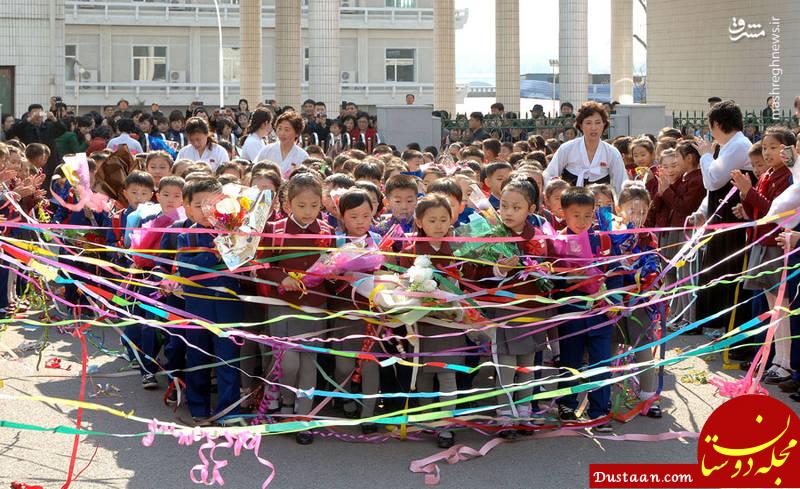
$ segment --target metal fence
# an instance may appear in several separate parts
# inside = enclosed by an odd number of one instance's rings
[[[577,132],[574,128],[575,117],[571,116],[567,117],[553,117],[543,116],[535,118],[503,118],[496,116],[484,115],[483,127],[491,136],[504,141],[515,141],[535,135],[541,135],[546,139],[559,137],[567,128]],[[470,133],[467,115],[459,114],[453,119],[442,119],[442,128],[450,133],[450,141],[460,141],[464,136]]]
[[[790,128],[794,128],[798,127],[798,120],[791,111],[784,110],[780,112],[774,113],[770,116],[762,112],[750,111],[744,111],[744,119],[745,131],[763,132],[768,127],[776,125],[785,126]],[[673,121],[673,127],[681,130],[685,135],[690,132],[697,133],[707,130],[707,120],[705,111],[681,111],[672,113]]]

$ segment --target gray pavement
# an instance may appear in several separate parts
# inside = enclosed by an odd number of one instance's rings
[[[547,439],[528,439],[499,445],[486,456],[453,465],[441,463],[441,488],[587,488],[589,463],[694,463],[696,455],[696,439],[655,442],[609,441],[574,437]],[[290,436],[263,437],[260,455],[273,463],[277,471],[271,488],[324,488],[424,487],[424,476],[410,472],[409,462],[440,452],[431,438],[420,441],[391,440],[381,444],[353,443],[319,436],[312,446],[298,446]],[[150,449],[143,446],[140,438],[82,437],[78,452],[78,471],[95,455],[86,471],[70,486],[77,489],[151,489],[196,487],[189,479],[189,471],[198,461],[198,445],[181,447],[173,437],[158,437]],[[0,378],[5,384],[0,390],[1,395],[39,395],[76,400],[80,385],[80,347],[76,338],[50,330],[51,343],[43,353],[43,359],[58,357],[69,370],[36,369],[37,354],[16,349],[17,359],[6,351],[40,338],[42,330],[13,327],[0,334]],[[713,386],[679,381],[682,376],[693,371],[738,376],[743,372],[722,370],[719,354],[709,358],[694,358],[667,368],[663,399],[664,417],[659,420],[639,417],[624,425],[615,423],[615,434],[640,433],[655,434],[670,431],[699,431],[712,410],[724,401]],[[7,488],[12,480],[42,485],[45,489],[60,488],[65,480],[73,439],[71,435],[0,428],[0,488]],[[142,391],[138,374],[105,379],[94,375],[86,399],[149,418],[173,422],[178,417],[189,419],[184,407],[175,413],[161,402],[165,390]],[[74,426],[76,410],[58,403],[0,400],[0,419],[54,427],[61,425]],[[226,488],[259,488],[270,472],[248,451],[235,458],[226,450],[217,455],[230,461],[222,471]],[[84,426],[97,431],[116,433],[135,433],[147,431],[144,425],[97,411],[84,411]],[[90,365],[96,365],[100,374],[124,372],[125,360],[106,355],[90,345]],[[458,442],[478,450],[490,438],[474,432],[458,432]],[[699,337],[678,338],[668,349],[700,343]],[[97,391],[97,384],[109,384],[120,392],[88,397]],[[771,392],[797,412],[800,405],[771,387]],[[117,334],[105,329],[106,344],[117,349]]]

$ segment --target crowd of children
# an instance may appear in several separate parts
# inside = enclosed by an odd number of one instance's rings
[[[404,399],[402,393],[439,393],[439,401],[449,401],[488,378],[501,393],[496,400],[500,436],[528,435],[552,413],[566,424],[582,420],[576,392],[556,399],[556,408],[530,399],[538,366],[560,367],[558,387],[570,388],[588,380],[602,384],[588,391],[588,418],[597,433],[612,432],[610,370],[582,379],[574,374],[585,367],[611,366],[608,359],[659,338],[662,318],[676,331],[698,332],[693,295],[686,287],[696,283],[697,269],[672,260],[690,236],[695,212],[708,202],[703,163],[709,148],[668,128],[659,134],[614,139],[609,147],[626,165],[625,183],[575,186],[545,171],[559,148],[546,145],[541,137],[506,145],[493,138],[421,151],[417,144],[401,149],[382,143],[366,115],[356,112],[331,125],[326,144],[303,144],[311,120],[324,118],[324,105],[312,104],[308,114],[286,110],[276,118],[269,107],[259,107],[242,119],[241,149],[226,147],[209,125],[208,113],[195,111],[185,124],[179,114],[165,122],[146,114],[112,121],[118,135],[88,157],[92,189],[108,197],[114,207],[106,211],[72,210],[81,197],[62,167],[43,172],[50,157],[47,145],[10,140],[0,145],[5,220],[38,220],[86,226],[86,233],[63,238],[125,269],[147,270],[151,281],[172,273],[191,280],[190,284],[161,279],[158,296],[164,305],[213,323],[264,323],[244,330],[272,338],[270,345],[236,341],[207,329],[158,328],[147,322],[153,314],[135,305],[128,314],[146,321],[125,328],[123,341],[148,390],[169,383],[168,402],[179,403],[181,391],[196,424],[240,422],[259,409],[282,419],[315,416],[314,388],[362,394],[364,398],[337,400],[334,407],[346,418],[373,418],[382,393],[385,411],[429,405],[432,395]],[[301,276],[318,260],[320,251],[298,254],[297,250],[339,248],[348,245],[387,255],[384,272],[408,270],[423,255],[449,290],[478,294],[478,320],[461,307],[438,307],[431,319],[384,331],[379,324],[347,314],[326,321],[329,313],[371,309],[371,298],[355,295],[353,282],[342,276],[326,277],[319,285],[307,286]],[[252,274],[206,273],[223,265],[204,204],[230,182],[273,192],[274,205]],[[783,192],[794,191],[792,172],[797,141],[791,129],[770,127],[749,152],[752,169],[734,170],[729,178],[740,195],[732,212],[741,220],[760,220]],[[776,306],[784,252],[795,249],[800,232],[780,232],[774,222],[749,229],[749,270],[743,289],[765,297],[769,308]],[[493,216],[495,237],[515,237],[513,252],[490,263],[458,256],[460,228],[469,226],[476,214]],[[150,260],[124,250],[131,247],[130,216],[150,201],[161,206],[155,218],[186,213],[166,223],[175,232],[162,232],[159,259]],[[777,330],[774,357],[765,379],[798,397],[800,348],[791,348],[797,327],[786,319]],[[374,353],[427,363],[416,372],[400,363],[386,367],[351,356],[327,356],[296,345],[321,345],[336,351]],[[643,368],[639,376],[638,409],[646,416],[661,417],[655,369]],[[4,261],[0,280],[4,312],[24,309],[23,285]],[[96,306],[77,285],[67,285],[64,297],[80,316]],[[639,306],[642,293],[659,288],[672,292],[672,301]],[[497,363],[469,377],[444,365],[479,365],[486,360]],[[438,446],[452,447],[456,435],[450,429],[436,431]],[[35,232],[7,226],[5,235],[35,240]],[[652,348],[638,348],[633,362],[652,361]],[[103,268],[73,260],[69,264],[102,276]],[[784,306],[795,302],[797,279],[791,280]],[[274,300],[267,305],[241,299],[254,294]],[[312,431],[297,432],[297,443],[312,443]],[[66,138],[62,146],[76,152],[88,149]],[[396,239],[389,251],[378,249],[387,236]],[[365,435],[377,431],[375,422],[360,425]],[[84,120],[75,127],[85,135],[92,124]],[[459,329],[441,323],[467,325]]]

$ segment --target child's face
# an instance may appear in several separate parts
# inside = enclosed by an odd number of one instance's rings
[[[680,171],[680,166],[676,157],[672,156],[666,156],[662,157],[659,163],[660,173],[670,181],[674,181],[679,178],[682,174]]]
[[[172,130],[177,131],[181,131],[183,126],[183,122],[179,120],[175,120],[171,122],[170,121],[169,125]]]
[[[461,189],[462,193],[466,200],[471,193],[471,185],[475,182],[468,177],[464,176],[460,176],[455,178]]]
[[[211,226],[211,223],[202,211],[202,205],[215,194],[211,192],[198,192],[192,196],[191,202],[184,202],[189,205],[186,208],[187,217],[193,222],[205,227]]]
[[[605,193],[601,192],[594,193],[595,203],[595,208],[598,209],[602,207],[611,207],[612,213],[614,210],[614,202],[613,198],[609,195]]]
[[[778,168],[784,165],[780,153],[784,146],[782,143],[772,136],[765,136],[762,141],[762,155],[768,167],[773,168]]]
[[[510,176],[511,170],[506,168],[496,170],[492,175],[487,177],[485,181],[486,184],[489,188],[492,194],[496,196],[500,196],[501,192],[501,188],[504,181]]]
[[[372,223],[373,209],[369,202],[364,202],[359,206],[345,211],[342,217],[342,221],[345,231],[349,236],[360,237],[367,234]]]
[[[594,208],[589,205],[577,205],[573,204],[563,209],[566,227],[575,234],[579,234],[588,231],[592,226],[594,215]]]
[[[500,201],[499,214],[503,222],[508,228],[517,233],[522,232],[529,215],[535,211],[535,206],[530,204],[520,192],[514,191],[506,191],[501,194]]]
[[[300,225],[306,226],[314,222],[317,218],[322,207],[321,196],[311,190],[305,190],[294,196],[289,202],[289,209],[291,214]]]
[[[165,177],[170,175],[171,167],[170,162],[162,158],[153,158],[147,163],[146,170],[154,179],[154,183],[157,187],[161,178]]]
[[[417,171],[423,163],[424,162],[424,158],[420,157],[413,157],[415,158],[411,158],[406,162],[408,167],[409,171]]]
[[[367,191],[368,196],[369,196],[373,211],[373,217],[377,215],[380,210],[381,210],[379,206],[379,199],[378,195],[377,195],[371,191]]]
[[[559,189],[554,191],[548,199],[546,196],[546,205],[553,215],[560,219],[564,218],[563,210],[561,204],[561,196],[563,192],[563,189]]]
[[[634,228],[641,228],[644,222],[648,208],[648,203],[640,199],[634,199],[626,202],[620,206],[620,213],[626,225],[628,224],[632,224]]]
[[[424,231],[425,235],[432,238],[441,238],[447,236],[451,225],[451,215],[447,208],[443,207],[432,207],[425,211],[421,218],[416,220],[416,226]]]
[[[143,133],[148,134],[152,129],[152,125],[150,121],[148,120],[144,120],[139,122],[139,127]]]
[[[632,151],[633,161],[636,167],[644,167],[649,168],[652,164],[654,155],[645,148],[640,146],[635,146]]]
[[[403,221],[408,221],[413,217],[415,208],[417,203],[417,193],[415,190],[402,188],[403,189],[395,189],[388,197],[387,205],[391,213],[394,218]]]
[[[183,195],[180,187],[173,185],[165,185],[157,194],[160,205],[164,214],[174,211],[183,205]]]
[[[762,154],[754,154],[750,156],[750,161],[755,173],[756,177],[760,178],[769,168]]]
[[[132,209],[137,209],[140,204],[145,203],[151,200],[154,192],[153,189],[143,185],[133,184],[130,185],[123,191],[124,195]]]
[[[160,122],[157,124],[157,128],[159,132],[164,133],[169,129],[169,126],[167,122]]]
[[[451,195],[445,195],[450,205],[452,212],[453,210],[451,221],[451,225],[455,225],[458,219],[458,217],[464,210],[465,204],[462,202],[457,200],[455,196]]]
[[[423,180],[424,187],[427,191],[428,186],[439,179],[441,177],[440,176],[434,173],[427,173],[423,178],[422,182]]]
[[[675,153],[676,167],[676,172],[678,177],[679,177],[694,170],[693,166],[690,159],[685,158],[678,152]]]

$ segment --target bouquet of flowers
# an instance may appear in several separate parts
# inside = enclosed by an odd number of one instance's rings
[[[223,188],[221,193],[213,196],[203,203],[202,208],[203,213],[217,230],[226,231],[215,238],[214,242],[226,266],[232,271],[236,269],[254,258],[260,241],[260,235],[269,217],[272,203],[272,194],[270,190],[261,191],[256,187],[245,187],[235,184],[226,184]]]
[[[467,258],[478,259],[489,262],[496,262],[503,257],[507,258],[519,254],[518,248],[514,242],[486,242],[474,241],[455,244],[454,256],[461,258]],[[510,237],[511,235],[503,225],[499,223],[493,225],[481,214],[475,213],[470,215],[470,222],[457,228],[455,236],[480,237]]]
[[[163,232],[156,230],[165,228],[178,221],[186,219],[185,209],[181,207],[168,213],[161,213],[161,206],[157,204],[143,204],[128,217],[127,226],[134,229],[126,234],[126,241],[129,241],[131,250],[151,250],[159,248]],[[147,258],[137,255],[132,256],[134,264],[141,268],[151,268],[155,266],[155,262]],[[140,222],[144,222],[141,226],[137,225]]]
[[[68,156],[63,157],[64,162],[60,167],[61,172],[64,176],[68,185],[73,189],[77,202],[75,203],[67,203],[61,195],[55,189],[52,193],[53,199],[61,206],[73,212],[79,212],[88,207],[91,211],[98,212],[108,211],[111,207],[110,199],[106,196],[102,194],[93,192],[91,188],[91,176],[89,170],[87,157],[85,153],[80,153],[76,155]]]
[[[328,277],[340,275],[346,272],[372,272],[381,268],[384,262],[384,255],[376,252],[378,248],[372,240],[365,239],[344,244],[336,250],[324,254],[302,275],[301,282],[307,287],[317,287]]]
[[[394,273],[384,274],[359,274],[353,285],[353,292],[368,298],[371,304],[385,311],[393,311],[392,317],[406,325],[412,325],[432,311],[421,309],[409,309],[431,304],[435,301],[448,300],[438,288],[438,283],[434,276],[434,267],[429,257],[423,255],[416,258],[414,264],[403,275]]]

